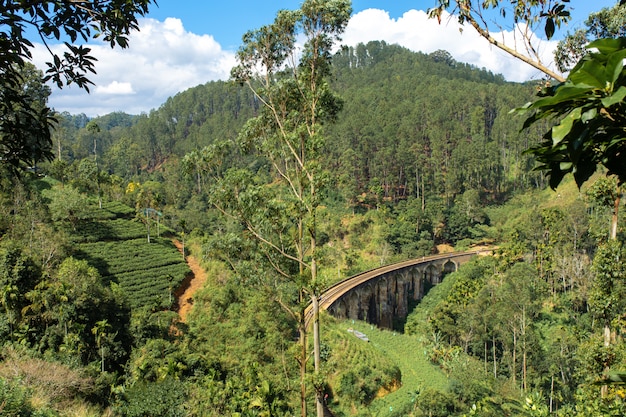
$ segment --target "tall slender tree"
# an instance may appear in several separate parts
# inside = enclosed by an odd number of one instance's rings
[[[284,189],[279,196],[294,225],[286,234],[266,235],[261,226],[246,218],[245,225],[250,233],[282,258],[297,265],[297,277],[293,276],[275,263],[278,274],[299,284],[299,301],[295,308],[286,306],[297,319],[300,336],[301,409],[302,417],[306,416],[306,391],[307,333],[305,313],[306,299],[310,300],[313,307],[313,327],[315,374],[320,375],[319,297],[317,219],[325,177],[320,158],[320,151],[325,141],[322,127],[324,123],[333,121],[341,107],[341,101],[331,90],[327,81],[331,73],[331,48],[346,27],[351,13],[351,3],[347,0],[306,0],[298,11],[280,11],[273,24],[246,33],[243,38],[243,44],[238,53],[239,65],[232,70],[232,77],[235,81],[247,85],[263,105],[258,116],[248,121],[239,138],[242,143],[256,151],[270,162],[273,174]],[[322,384],[316,383],[316,407],[318,417],[324,416]],[[298,43],[299,39],[304,39],[304,46]]]

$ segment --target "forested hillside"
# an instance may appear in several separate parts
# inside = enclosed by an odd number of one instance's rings
[[[318,156],[311,164],[319,175],[311,183],[323,191],[297,202],[281,182],[294,158],[286,157],[277,165],[270,156],[280,148],[268,140],[262,155],[250,137],[274,134],[275,125],[265,124],[263,104],[245,85],[215,81],[181,92],[147,115],[115,113],[93,119],[63,113],[53,135],[55,159],[18,176],[3,172],[0,203],[0,409],[21,416],[283,416],[299,414],[302,383],[310,394],[306,399],[310,410],[316,394],[324,393],[325,409],[337,416],[547,416],[621,416],[626,410],[621,386],[597,381],[609,374],[618,380],[626,349],[622,338],[624,302],[622,232],[617,241],[607,244],[616,183],[600,175],[580,191],[569,178],[554,192],[524,150],[539,142],[547,124],[520,131],[523,122],[509,112],[533,98],[538,86],[505,82],[501,76],[454,61],[445,50],[425,55],[380,41],[339,50],[332,58],[330,85],[337,95],[326,95],[329,112],[315,135]],[[479,245],[494,246],[494,256],[473,261],[435,287],[413,311],[405,325],[387,333],[363,323],[341,322],[322,313],[320,369],[315,375],[307,339],[302,351],[298,314],[307,305],[306,290],[316,292],[355,273],[395,261]],[[185,253],[199,259],[209,275],[205,287],[193,296],[193,310],[183,324],[178,316],[175,295],[188,271],[171,240],[182,241]],[[310,274],[293,261],[299,256],[306,261],[312,250],[308,242],[295,249],[288,246],[289,237],[315,227],[316,280],[307,288]],[[368,345],[346,331],[350,326],[372,334]],[[293,221],[310,207],[315,207],[315,221]],[[269,249],[264,235],[280,242]]]
[[[333,86],[340,94],[345,106],[337,122],[326,127],[327,144],[324,152],[336,186],[334,198],[347,201],[352,208],[374,208],[383,201],[406,202],[420,208],[413,214],[424,219],[424,229],[432,233],[433,223],[446,223],[433,218],[434,212],[452,211],[458,196],[478,194],[483,203],[504,201],[513,191],[545,186],[543,175],[532,171],[533,162],[521,153],[537,140],[540,130],[520,132],[522,122],[508,114],[511,109],[531,99],[537,86],[505,83],[500,76],[456,62],[443,50],[427,55],[382,42],[373,42],[356,48],[341,50],[334,58]],[[192,191],[186,178],[193,178],[200,195],[211,170],[207,147],[234,141],[244,123],[258,112],[259,104],[247,90],[237,85],[223,82],[211,82],[176,95],[150,114],[133,117],[115,114],[91,121],[101,127],[99,131],[66,127],[67,143],[62,146],[65,162],[92,154],[101,158],[104,169],[127,180],[141,178],[153,172],[168,176],[168,188],[172,180],[184,181],[184,187],[174,186],[178,195],[162,194],[163,204],[185,207]],[[219,161],[219,169],[224,171],[234,166],[257,164],[238,147],[230,147]],[[436,239],[443,241],[458,240],[467,237],[467,232],[439,230]],[[80,117],[70,116],[65,124],[79,126]]]
[[[479,190],[496,201],[517,186],[533,186],[539,175],[528,175],[529,161],[521,155],[532,134],[518,134],[519,126],[507,113],[519,102],[529,99],[534,91],[532,86],[506,83],[498,76],[455,62],[447,52],[439,51],[428,55],[412,53],[399,47],[376,42],[341,52],[335,59],[337,70],[337,87],[345,101],[344,115],[328,132],[332,139],[330,149],[344,188],[357,191],[350,199],[365,192],[378,193],[377,197],[397,201],[406,197],[424,198],[428,195],[439,196],[448,204],[458,195],[470,190]]]

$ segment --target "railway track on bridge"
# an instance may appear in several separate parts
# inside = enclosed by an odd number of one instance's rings
[[[339,282],[326,289],[319,297],[319,306],[320,310],[326,310],[347,292],[372,279],[391,272],[409,267],[416,266],[425,263],[429,263],[436,260],[461,258],[470,255],[478,255],[492,253],[491,248],[486,250],[446,253],[404,261],[384,266],[370,270],[354,275]],[[313,318],[313,310],[310,303],[305,310],[305,322],[307,329]]]

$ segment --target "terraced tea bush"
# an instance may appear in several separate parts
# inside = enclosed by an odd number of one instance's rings
[[[78,243],[112,241],[119,241],[123,240],[145,238],[146,234],[146,229],[145,225],[137,221],[132,221],[127,219],[115,218],[116,219],[84,222],[77,229],[71,233],[73,240]]]
[[[181,285],[189,270],[175,246],[169,240],[161,239],[148,243],[146,239],[139,239],[84,243],[79,246],[79,256],[98,269],[105,280],[117,282],[127,295],[132,308],[144,306],[169,307],[172,301],[171,296],[172,292]]]
[[[182,283],[189,271],[181,255],[170,240],[153,237],[151,244],[146,239],[146,225],[134,218],[135,210],[121,203],[104,203],[101,209],[95,204],[89,208],[90,213],[89,218],[79,224],[75,230],[68,230],[72,240],[77,243],[75,256],[85,260],[98,269],[103,279],[112,282],[117,282],[126,294],[133,308],[145,306],[160,308],[169,308],[172,303],[172,294]]]

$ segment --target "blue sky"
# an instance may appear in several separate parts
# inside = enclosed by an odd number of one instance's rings
[[[283,9],[297,9],[302,4],[302,0],[272,0],[268,1],[250,0],[197,1],[183,0],[158,0],[159,8],[153,8],[149,16],[162,21],[167,17],[177,17],[181,18],[187,30],[200,34],[202,33],[211,34],[224,48],[235,49],[239,46],[242,35],[248,30],[253,29],[272,22],[278,10]],[[435,0],[352,0],[354,14],[370,8],[386,10],[393,19],[401,17],[406,12],[413,9],[426,11],[429,7],[433,7]],[[572,18],[572,24],[582,24],[591,12],[614,5],[617,0],[571,0],[573,11]]]
[[[104,115],[112,111],[121,111],[137,114],[158,108],[167,98],[193,86],[211,81],[227,79],[230,69],[235,63],[234,55],[245,32],[272,22],[279,9],[299,9],[302,0],[157,0],[159,7],[153,7],[147,18],[140,20],[140,32],[131,36],[129,50],[113,50],[98,42],[91,42],[92,52],[99,60],[91,94],[75,88],[54,89],[49,104],[59,111],[67,111],[73,114],[84,113],[90,116]],[[441,25],[426,16],[425,11],[435,4],[435,0],[353,0],[353,15],[343,38],[343,43],[350,45],[377,39],[399,44],[412,50],[428,53],[438,49],[448,50],[456,60],[503,74],[511,82],[542,78],[542,74],[505,55],[479,37],[469,27],[461,34],[453,18]],[[571,0],[573,16],[570,28],[581,27],[590,12],[615,5],[616,0]],[[542,42],[540,50],[545,62],[549,61],[556,42]],[[33,61],[42,69],[48,56],[43,47],[36,48]],[[499,35],[504,39],[512,39],[512,34],[506,31]]]
[[[254,29],[272,22],[278,10],[285,9],[293,10],[300,7],[302,0],[271,0],[267,1],[251,0],[198,1],[182,0],[158,0],[159,7],[152,9],[149,16],[162,21],[167,17],[180,17],[185,24],[185,28],[195,33],[203,33],[212,34],[217,41],[225,48],[235,49],[239,46],[242,36],[247,30]],[[400,17],[407,11],[413,9],[425,10],[433,4],[434,0],[353,0],[352,4],[354,13],[371,8],[383,9],[388,12],[392,18]]]

